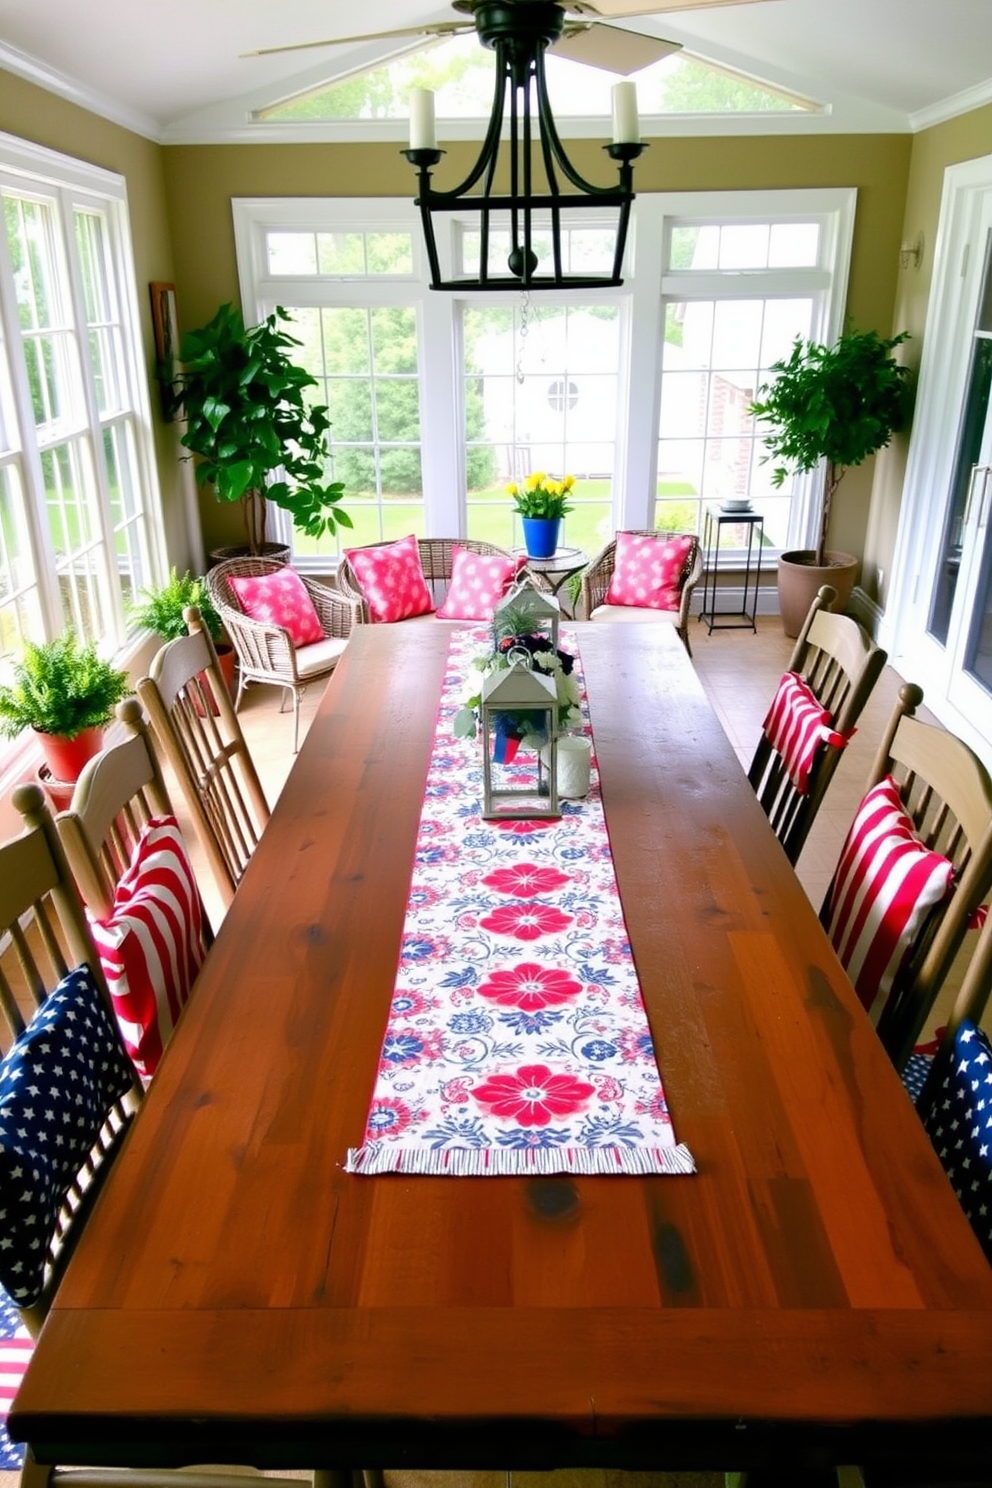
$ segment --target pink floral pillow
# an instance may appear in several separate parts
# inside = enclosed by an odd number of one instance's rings
[[[606,604],[667,610],[678,610],[681,598],[681,583],[687,562],[694,547],[695,539],[688,535],[666,537],[617,532],[614,569],[605,600]]]
[[[265,623],[274,624],[286,629],[295,645],[303,646],[324,640],[325,635],[312,601],[298,574],[288,565],[265,575],[253,576],[230,576],[229,582],[236,593],[242,608],[249,618]]]
[[[492,619],[496,605],[503,598],[526,559],[522,556],[518,557],[480,554],[456,546],[453,551],[451,582],[444,600],[437,612],[439,619],[488,621]]]
[[[374,622],[390,623],[432,612],[435,607],[424,577],[416,536],[412,535],[394,543],[346,550],[344,555],[350,564]]]

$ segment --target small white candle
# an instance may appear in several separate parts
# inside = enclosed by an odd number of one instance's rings
[[[424,149],[432,150],[437,148],[435,120],[434,94],[432,90],[421,88],[413,88],[410,93],[410,150]]]
[[[615,84],[612,89],[613,143],[640,143],[636,88],[632,81],[624,81]]]

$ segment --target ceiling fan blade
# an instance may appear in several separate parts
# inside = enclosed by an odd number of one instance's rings
[[[566,22],[562,37],[549,48],[549,52],[588,65],[598,67],[615,74],[627,76],[644,68],[681,49],[680,44],[604,23],[586,23],[575,26]]]
[[[442,21],[418,26],[340,37],[263,48],[240,54],[243,59],[332,46],[394,38],[452,36],[475,30],[472,21]]]
[[[573,0],[569,0],[567,8],[570,13],[612,20],[657,14],[674,11],[685,11],[745,3],[753,3],[753,0]]]

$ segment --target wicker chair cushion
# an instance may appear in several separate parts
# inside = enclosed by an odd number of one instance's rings
[[[506,593],[515,577],[527,560],[523,557],[484,555],[457,547],[453,551],[451,579],[447,594],[437,612],[439,619],[488,621],[492,619],[496,606]]]
[[[606,598],[606,604],[651,609],[678,610],[687,566],[694,550],[695,540],[689,535],[680,535],[667,539],[622,531],[617,533],[614,568]]]
[[[133,1075],[110,1014],[87,965],[72,970],[46,998],[0,1064],[0,1206],[5,1210],[4,1246],[0,1248],[0,1281],[19,1307],[31,1306],[43,1290],[49,1245],[64,1198],[91,1151],[107,1115],[132,1086]]]
[[[863,1005],[870,1011],[887,998],[898,973],[924,927],[931,911],[945,900],[952,887],[953,867],[946,857],[925,847],[916,836],[911,818],[903,806],[895,779],[889,774],[866,794],[857,812],[841,852],[829,895],[828,933]]]
[[[125,1044],[141,1076],[152,1077],[181,1011],[189,997],[206,952],[201,900],[178,823],[172,815],[151,818],[140,834],[131,862],[116,887],[112,914],[104,920],[92,920],[93,932]]]
[[[425,580],[416,536],[412,535],[394,543],[344,550],[367,605],[372,623],[391,623],[432,612],[435,607]]]
[[[796,673],[788,672],[783,675],[763,725],[763,731],[772,747],[779,755],[791,782],[800,795],[809,794],[811,770],[820,752],[825,746],[844,747],[846,737],[831,727],[831,713],[819,701],[805,680]]]
[[[295,646],[304,646],[324,639],[324,631],[312,601],[298,574],[291,567],[285,566],[263,575],[249,576],[231,574],[228,581],[234,590],[245,613],[251,619],[280,626],[288,631]]]

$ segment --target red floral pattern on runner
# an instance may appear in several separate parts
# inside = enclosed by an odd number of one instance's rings
[[[574,918],[551,906],[540,904],[515,904],[499,907],[479,921],[481,927],[495,934],[512,936],[520,940],[529,941],[566,929]]]
[[[512,969],[496,971],[478,987],[480,995],[504,1006],[517,1007],[526,1012],[535,1012],[541,1009],[570,1001],[582,992],[582,984],[564,972],[545,968],[535,963],[524,963]]]
[[[558,1119],[584,1109],[595,1092],[595,1086],[570,1074],[553,1072],[547,1065],[523,1065],[516,1071],[494,1076],[474,1088],[471,1093],[476,1101],[491,1108],[496,1115],[518,1121],[521,1126],[548,1126],[553,1118]]]
[[[485,628],[453,629],[417,843],[397,976],[363,1146],[348,1153],[348,1171],[491,1175],[522,1173],[683,1173],[695,1171],[691,1154],[675,1140],[623,918],[593,756],[591,791],[581,802],[563,801],[561,820],[483,821],[480,742],[455,738],[452,726],[470,664],[490,643]],[[588,722],[579,654],[575,660],[586,730]]]
[[[512,867],[500,869],[485,876],[481,881],[484,885],[500,892],[528,898],[541,893],[548,893],[566,886],[570,877],[556,868],[529,863],[521,863]]]

